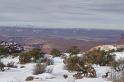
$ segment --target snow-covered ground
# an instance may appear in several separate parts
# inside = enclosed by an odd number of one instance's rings
[[[115,55],[115,59],[117,60],[122,59],[124,59],[124,52],[115,52],[111,54]]]
[[[112,50],[114,50],[112,49],[117,50],[117,49],[118,48],[113,45],[102,45],[98,46],[91,48],[91,51],[95,49],[105,50],[106,51]]]
[[[62,59],[59,57],[55,57],[54,60],[54,65],[47,66],[46,71],[47,72],[42,74],[36,75],[32,75],[33,68],[35,64],[36,63],[31,63],[23,65],[19,64],[18,57],[15,58],[9,57],[5,58],[4,57],[1,61],[5,64],[8,64],[6,63],[13,61],[11,62],[15,62],[15,64],[19,67],[15,68],[11,68],[10,70],[6,70],[5,72],[0,72],[0,82],[25,82],[26,77],[31,76],[33,76],[35,79],[32,81],[28,81],[31,82],[110,82],[112,81],[108,81],[102,78],[102,75],[105,75],[106,72],[110,71],[110,68],[108,67],[103,67],[95,65],[93,65],[96,70],[97,74],[97,78],[87,78],[79,79],[77,80],[72,77],[72,75],[75,73],[71,73],[64,69],[63,59]],[[68,78],[66,79],[63,78],[63,74],[67,74],[68,76]],[[47,70],[50,69],[53,71],[50,73],[48,73]],[[21,68],[21,66],[24,66],[24,68]]]

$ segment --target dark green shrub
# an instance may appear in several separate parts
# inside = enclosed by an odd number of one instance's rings
[[[42,49],[35,48],[30,51],[29,52],[29,53],[34,60],[35,63],[37,59],[38,61],[42,56],[43,58],[44,53],[40,50]]]
[[[52,49],[50,54],[54,56],[55,57],[61,56],[62,54],[63,53],[59,50],[54,48],[55,49]]]
[[[3,46],[0,45],[0,55],[7,55],[8,53],[8,49]]]
[[[22,53],[15,53],[11,54],[12,58],[14,58],[20,55]]]
[[[76,46],[72,46],[71,48],[66,51],[69,53],[71,54],[69,55],[76,55],[80,53],[80,49]]]
[[[28,63],[31,62],[31,57],[32,57],[30,53],[26,52],[24,52],[20,54],[19,58],[19,62],[22,64]]]
[[[77,56],[72,56],[74,57],[70,57],[65,61],[67,61],[66,64],[66,68],[70,71],[77,71],[84,67],[85,63],[84,60]]]
[[[19,56],[19,59],[20,63],[24,64],[27,63],[32,62],[30,61],[35,62],[40,61],[40,58],[42,58],[44,54],[43,52],[40,51],[42,50],[35,48],[30,51],[21,53]],[[33,60],[32,61],[32,59],[33,59]]]
[[[102,66],[109,65],[114,61],[115,61],[114,56],[109,53],[104,51],[105,50],[93,50],[91,51],[90,51],[85,54],[86,58],[86,62],[89,64],[98,64]]]

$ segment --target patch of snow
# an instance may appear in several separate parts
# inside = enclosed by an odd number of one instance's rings
[[[111,54],[115,55],[115,59],[117,60],[122,59],[124,59],[124,52],[115,52]]]
[[[83,57],[83,54],[77,54],[78,57]]]
[[[45,70],[47,70],[44,72],[48,73],[52,73],[53,71],[54,65],[49,65],[51,66],[47,66]]]
[[[107,66],[105,66],[93,65],[93,67],[94,67],[96,71],[97,77],[101,77],[107,73],[107,72],[111,72],[111,68]]]
[[[52,74],[48,73],[42,73],[44,74],[40,74],[33,77],[36,78],[40,79],[38,80],[43,80],[55,78],[54,77]]]
[[[0,82],[21,82],[15,79],[17,78],[15,78],[10,76],[8,77],[0,77]]]
[[[54,63],[63,63],[63,59],[59,57],[55,57],[54,59]]]
[[[69,53],[64,53],[64,54],[68,59],[70,55]]]
[[[18,62],[19,64],[19,56],[14,58],[11,57],[13,56],[8,56],[10,57],[2,58],[1,61],[2,62],[6,65],[11,62],[13,62],[17,64]]]

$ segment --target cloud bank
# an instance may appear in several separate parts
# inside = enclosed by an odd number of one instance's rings
[[[43,28],[84,28],[96,28],[115,29],[124,29],[124,23],[123,25],[124,17],[124,0],[0,0],[0,25],[31,25],[40,26]]]

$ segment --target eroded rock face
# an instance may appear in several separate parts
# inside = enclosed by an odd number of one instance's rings
[[[117,42],[118,45],[124,45],[124,33],[122,33],[120,38]]]

